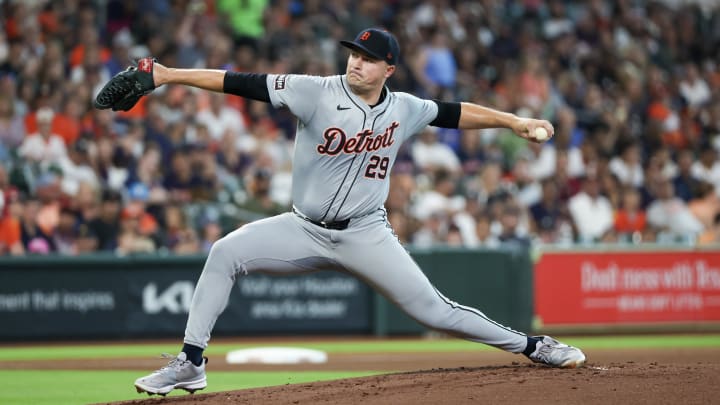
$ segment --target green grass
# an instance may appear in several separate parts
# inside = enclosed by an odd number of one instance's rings
[[[25,405],[71,405],[148,398],[147,394],[136,394],[132,383],[143,372],[125,371],[76,371],[54,370],[50,371],[10,370],[0,370],[0,378],[3,388],[0,392],[0,404]],[[202,393],[209,392],[235,390],[239,389],[356,377],[378,374],[378,372],[315,372],[282,371],[278,372],[212,372],[209,378],[210,385]],[[189,395],[183,391],[172,393],[168,396]]]
[[[206,353],[212,355],[224,354],[231,350],[262,346],[282,346],[299,347],[322,350],[329,353],[371,353],[394,352],[447,352],[489,350],[497,350],[488,346],[457,339],[425,340],[403,340],[304,342],[300,340],[280,343],[274,342],[263,344],[258,342],[248,343],[225,343],[211,344]],[[174,344],[124,345],[117,344],[82,346],[29,346],[0,348],[0,361],[29,360],[77,359],[87,358],[157,357],[164,352],[174,354],[179,352],[180,343]],[[667,348],[720,347],[720,335],[649,335],[641,336],[571,337],[562,339],[563,342],[587,349],[620,348]]]

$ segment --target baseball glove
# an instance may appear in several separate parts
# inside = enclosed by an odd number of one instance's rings
[[[113,111],[128,111],[138,102],[141,97],[148,94],[154,90],[153,65],[156,61],[154,58],[146,57],[138,61],[134,64],[123,71],[118,73],[109,80],[99,92],[93,103],[94,107],[98,109],[105,109],[112,108]]]

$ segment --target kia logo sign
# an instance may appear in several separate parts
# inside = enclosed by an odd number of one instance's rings
[[[167,289],[159,292],[156,283],[148,283],[143,289],[143,309],[146,314],[158,314],[164,310],[172,314],[188,314],[194,290],[194,284],[190,281],[178,281],[171,284]]]

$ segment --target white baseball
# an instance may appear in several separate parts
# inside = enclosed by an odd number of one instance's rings
[[[548,139],[549,135],[548,131],[543,127],[537,127],[534,132],[535,138],[536,140],[540,141],[544,141]]]

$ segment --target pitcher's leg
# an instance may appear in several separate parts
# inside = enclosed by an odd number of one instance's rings
[[[477,309],[461,305],[445,297],[435,288],[391,232],[383,226],[375,226],[370,229],[343,236],[342,252],[338,256],[345,268],[374,287],[379,292],[417,321],[426,326],[462,338],[491,345],[513,353],[524,352],[528,343],[527,335],[503,326],[489,318]]]
[[[193,295],[184,338],[184,343],[201,348],[207,347],[214,324],[227,305],[230,293],[238,275],[256,271],[279,273],[297,273],[309,271],[323,267],[320,247],[297,222],[297,218],[292,214],[285,214],[248,224],[229,234],[215,243],[211,249]]]
[[[207,345],[215,322],[227,304],[232,287],[238,275],[257,271],[276,273],[297,273],[337,267],[337,263],[327,258],[324,236],[313,232],[312,228],[294,214],[285,214],[251,223],[229,234],[214,244],[207,259],[192,299],[182,351],[164,367],[135,381],[136,391],[164,395],[177,388],[193,392],[207,387],[203,352]]]

